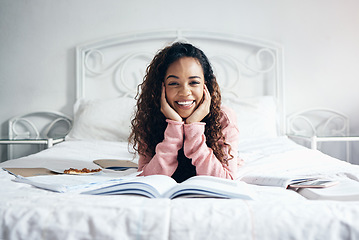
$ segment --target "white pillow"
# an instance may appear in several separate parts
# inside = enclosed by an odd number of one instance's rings
[[[119,97],[119,98],[99,100],[99,99],[92,100],[86,99],[81,99],[76,102],[74,108],[74,119],[73,126],[69,134],[67,135],[66,140],[95,140],[118,141],[127,141],[130,133],[131,119],[136,103],[135,99],[127,97]]]
[[[67,135],[66,140],[96,140],[119,141],[127,141],[130,133],[130,122],[137,101],[128,97],[121,97],[112,99],[98,100],[81,99],[76,102],[74,108],[74,119],[73,126],[69,134]],[[278,136],[277,132],[276,115],[276,106],[273,97],[267,96],[262,97],[229,99],[224,99],[223,104],[233,109],[237,115],[238,125],[240,133],[240,141],[244,140],[258,138],[269,138]]]
[[[273,97],[269,96],[260,97],[229,99],[224,99],[223,104],[229,107],[235,111],[237,117],[240,137],[240,141],[249,139],[260,138],[269,138],[278,136],[277,125],[277,117],[276,105]]]

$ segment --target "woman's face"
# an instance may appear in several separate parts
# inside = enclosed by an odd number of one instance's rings
[[[164,79],[166,97],[167,101],[172,108],[184,119],[188,117],[194,112],[201,102],[203,97],[204,89],[204,76],[202,67],[196,58],[189,57],[183,57],[171,64],[168,68]]]

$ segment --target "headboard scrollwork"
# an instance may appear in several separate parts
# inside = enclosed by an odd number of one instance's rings
[[[169,30],[167,31],[159,31],[128,34],[102,39],[81,45],[77,47],[77,99],[84,98],[97,99],[123,96],[134,97],[137,92],[137,87],[142,81],[147,67],[157,51],[176,41],[189,42],[202,49],[210,60],[221,89],[223,99],[237,97],[273,96],[277,104],[278,110],[280,133],[285,133],[282,74],[283,68],[283,62],[282,49],[280,45],[270,42],[236,35],[210,32],[185,30]]]

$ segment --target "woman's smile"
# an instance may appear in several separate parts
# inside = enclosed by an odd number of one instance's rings
[[[193,106],[195,102],[194,100],[190,101],[176,101],[176,102],[181,108],[185,108],[187,109]]]

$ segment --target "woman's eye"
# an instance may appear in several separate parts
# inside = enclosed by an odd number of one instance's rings
[[[194,85],[200,84],[201,83],[197,81],[193,81],[189,84]]]
[[[175,86],[179,84],[175,82],[170,82],[172,83],[168,83],[168,86]]]

